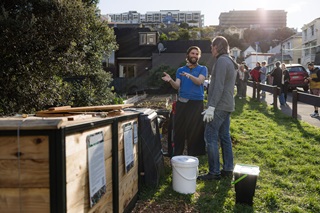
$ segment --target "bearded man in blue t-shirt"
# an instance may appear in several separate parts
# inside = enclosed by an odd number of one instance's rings
[[[174,81],[168,73],[164,72],[163,80],[170,83],[172,87],[178,90],[178,100],[176,104],[176,113],[174,119],[174,155],[182,155],[185,147],[185,140],[187,140],[187,149],[188,155],[194,156],[205,155],[204,126],[202,119],[201,112],[203,111],[204,105],[203,101],[204,99],[204,81],[208,74],[207,67],[199,65],[198,62],[201,56],[201,51],[199,47],[195,46],[191,46],[187,51],[187,59],[186,57],[187,64],[176,71],[176,80]]]

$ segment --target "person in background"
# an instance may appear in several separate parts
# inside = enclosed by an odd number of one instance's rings
[[[275,63],[276,67],[271,71],[270,76],[274,77],[273,78],[273,86],[278,86],[276,87],[282,88],[282,82],[283,76],[282,72],[283,73],[281,68],[280,67],[281,62],[279,61],[278,61]],[[281,106],[283,106],[285,105],[284,94],[281,92],[279,96],[279,101]],[[272,106],[275,103],[271,103]]]
[[[195,46],[191,46],[187,51],[186,59],[187,63],[185,66],[179,68],[176,72],[176,80],[173,80],[170,75],[164,72],[163,80],[170,83],[172,87],[178,90],[178,100],[176,104],[176,113],[174,119],[174,156],[183,154],[185,144],[185,140],[187,140],[187,149],[188,155],[197,156],[205,154],[204,127],[201,114],[204,108],[204,88],[203,83],[208,74],[207,68],[198,64],[198,62],[201,56],[201,51],[199,47]]]
[[[310,94],[317,95],[315,96],[320,96],[320,71],[319,69],[314,67],[314,63],[313,62],[309,62],[311,63],[308,63],[308,69],[310,70],[310,74],[308,78],[305,79],[305,82],[309,82],[310,92]],[[318,107],[316,106],[314,106],[314,113],[310,114],[311,117],[315,118],[319,117]]]
[[[261,84],[266,84],[267,73],[266,62],[267,61],[262,61],[260,71],[259,69],[260,75],[260,80]],[[265,91],[261,91],[263,92],[260,94],[265,95]]]
[[[206,174],[198,176],[198,180],[218,180],[222,177],[232,177],[234,164],[233,159],[232,144],[230,134],[230,114],[235,110],[234,93],[234,89],[237,73],[238,65],[229,55],[229,45],[227,39],[221,36],[217,36],[212,40],[211,49],[212,54],[216,61],[211,72],[211,80],[208,95],[207,109],[202,114],[204,115],[203,119],[206,123],[205,130],[205,139],[207,146],[209,172]],[[220,172],[220,161],[219,146],[221,146],[223,162],[222,170]]]
[[[250,73],[251,69],[247,66],[245,61],[244,61],[240,64],[244,65],[244,68],[248,71],[246,72]],[[249,74],[249,79],[251,77]]]
[[[260,62],[256,62],[256,66],[255,68],[251,70],[250,75],[252,76],[252,80],[255,82],[260,82],[260,72],[261,66]]]
[[[281,93],[283,93],[284,99],[284,105],[288,106],[287,105],[287,102],[286,104],[287,98],[288,88],[290,81],[290,76],[288,70],[287,71],[285,63],[283,63],[281,64],[282,74],[281,89]]]
[[[246,70],[244,65],[242,64],[241,64],[237,73],[236,83],[237,87],[237,97],[238,95],[239,99],[246,98],[247,86],[247,82],[249,78],[249,75],[248,70]]]

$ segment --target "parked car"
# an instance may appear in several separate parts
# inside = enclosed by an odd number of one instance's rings
[[[298,87],[304,88],[303,89],[304,91],[308,91],[309,87],[309,84],[305,82],[304,81],[307,76],[308,78],[308,73],[306,69],[300,64],[286,64],[286,67],[289,72],[290,78],[289,89],[295,89]]]

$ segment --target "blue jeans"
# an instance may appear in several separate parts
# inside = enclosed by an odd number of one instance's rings
[[[284,95],[285,94],[281,92],[281,94],[279,96],[279,101],[281,105],[284,105],[286,103]]]
[[[219,146],[218,142],[220,141],[220,145],[222,150],[223,166],[223,170],[228,171],[233,171],[233,159],[232,144],[230,134],[230,112],[223,111],[219,110],[215,110],[214,117],[213,121],[206,123],[205,132],[205,139],[207,147],[208,158],[209,168],[209,174],[220,175],[220,165]]]

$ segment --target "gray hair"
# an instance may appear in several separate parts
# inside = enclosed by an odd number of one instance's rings
[[[228,42],[226,38],[222,36],[216,36],[212,41],[212,47],[215,46],[217,47],[217,51],[219,55],[224,54],[229,54],[229,46]]]

